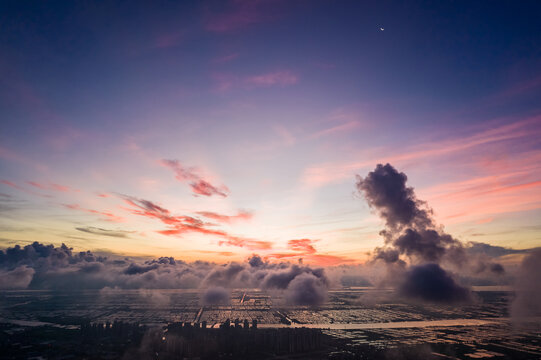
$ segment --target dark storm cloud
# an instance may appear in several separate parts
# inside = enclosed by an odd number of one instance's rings
[[[463,246],[458,240],[436,228],[435,223],[431,216],[432,210],[427,207],[425,203],[417,199],[413,188],[406,185],[407,177],[404,173],[399,172],[389,164],[383,165],[379,164],[374,171],[370,172],[365,178],[358,177],[357,186],[358,191],[363,194],[368,203],[386,222],[387,228],[380,232],[385,238],[387,248],[377,250],[380,259],[398,261],[397,252],[415,262],[438,262],[449,252],[453,255],[449,260],[459,263],[464,259]]]
[[[371,172],[364,178],[358,177],[357,186],[358,190],[363,193],[369,205],[377,210],[381,216],[385,220],[388,227],[395,229],[416,224],[427,226],[432,224],[430,217],[429,211],[423,208],[423,203],[417,199],[412,188],[406,186],[407,176],[403,173],[399,172],[389,164],[384,165],[378,164],[375,170]]]
[[[394,240],[393,244],[397,248],[399,252],[408,256],[412,257],[416,256],[426,261],[439,261],[445,254],[449,246],[457,243],[450,235],[438,233],[436,230],[430,229],[414,230],[416,229],[407,228],[404,233]]]
[[[440,264],[447,264],[458,270],[478,274],[484,272],[499,275],[504,273],[503,266],[490,260],[487,256],[479,253],[472,255],[462,243],[443,231],[443,227],[437,226],[432,216],[432,211],[425,202],[417,199],[413,188],[407,186],[407,176],[388,164],[384,165],[379,164],[374,171],[370,172],[365,178],[357,177],[357,190],[367,201],[369,205],[385,220],[386,228],[380,232],[385,241],[385,246],[374,249],[373,260],[381,260],[390,265],[389,270],[402,295],[429,301],[443,302],[430,292],[432,287],[447,298],[448,302],[468,300],[467,289],[457,284],[452,275],[442,268]],[[406,271],[405,276],[396,276],[398,271]],[[408,260],[411,266],[409,270],[405,260]],[[478,244],[473,251],[479,251]]]
[[[116,230],[110,230],[101,228],[93,227],[76,227],[75,229],[79,231],[97,235],[115,237],[122,238],[126,238],[127,236],[130,232],[126,231]]]
[[[439,303],[447,303],[466,302],[471,300],[471,295],[470,290],[457,284],[451,276],[437,264],[430,263],[422,265],[413,266],[406,272],[405,277],[398,289],[399,294],[409,298],[417,299]]]
[[[330,283],[323,269],[287,263],[266,263],[258,255],[254,255],[245,262],[239,263],[234,262],[222,265],[199,261],[189,263],[169,257],[162,257],[150,260],[110,258],[96,255],[89,251],[83,252],[75,252],[64,244],[59,247],[35,242],[23,247],[17,245],[0,252],[0,289],[20,288],[37,289],[173,289],[195,288],[210,289],[202,293],[205,297],[204,302],[210,304],[216,302],[209,300],[224,292],[219,287],[226,289],[241,288],[262,288],[284,293],[286,301],[291,301],[300,305],[314,305],[326,298],[326,293]]]

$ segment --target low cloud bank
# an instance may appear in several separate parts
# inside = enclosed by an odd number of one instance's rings
[[[258,288],[283,293],[286,302],[297,305],[318,305],[325,301],[330,283],[323,269],[299,264],[266,262],[259,255],[254,255],[245,262],[221,265],[200,261],[189,263],[169,257],[140,261],[127,258],[119,259],[97,256],[90,252],[74,252],[64,244],[59,247],[35,243],[22,247],[17,245],[0,252],[0,289],[187,289],[202,288],[202,302],[206,304],[220,304],[229,302],[229,288]]]

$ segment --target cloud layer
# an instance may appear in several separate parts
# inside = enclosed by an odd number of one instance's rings
[[[330,283],[324,269],[288,263],[269,263],[262,260],[258,255],[254,255],[242,264],[234,262],[222,265],[199,261],[188,263],[169,257],[143,261],[126,258],[111,258],[95,255],[89,251],[77,253],[65,245],[58,247],[35,242],[23,247],[17,245],[0,252],[0,289],[175,289],[198,288],[203,289],[201,301],[205,304],[224,304],[229,302],[229,288],[259,288],[283,294],[287,303],[297,305],[318,305],[325,301]]]

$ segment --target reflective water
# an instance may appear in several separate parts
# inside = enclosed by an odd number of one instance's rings
[[[492,318],[488,319],[453,319],[441,320],[419,321],[382,322],[376,323],[367,323],[353,324],[349,323],[317,324],[296,324],[294,323],[290,325],[282,324],[260,324],[259,327],[264,328],[285,328],[289,327],[294,328],[302,328],[300,327],[342,330],[377,329],[410,328],[441,327],[470,326],[476,326],[499,323],[503,321],[508,321],[508,318]]]

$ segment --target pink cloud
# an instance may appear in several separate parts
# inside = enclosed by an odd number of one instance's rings
[[[229,190],[224,186],[218,188],[214,186],[205,180],[199,179],[201,180],[194,181],[189,184],[195,194],[203,195],[206,196],[219,195],[223,197],[227,197]]]
[[[220,246],[225,245],[241,247],[244,247],[250,250],[268,250],[272,248],[273,243],[268,241],[253,240],[253,239],[237,237],[233,236],[229,236],[224,240],[222,240],[218,243]]]
[[[331,255],[323,254],[314,254],[307,257],[307,261],[314,264],[322,266],[335,266],[340,264],[351,263],[356,261],[347,257]]]
[[[182,166],[178,160],[167,160],[165,159],[160,161],[160,164],[173,170],[175,174],[175,178],[181,182],[187,181],[195,195],[196,194],[206,196],[218,195],[223,197],[227,197],[229,193],[229,189],[225,185],[217,186],[213,185],[208,181],[204,179],[198,174],[194,168],[189,168]]]
[[[468,179],[448,182],[420,190],[421,195],[434,205],[438,215],[445,219],[451,219],[451,222],[459,222],[477,218],[477,223],[491,222],[494,214],[531,210],[541,208],[541,150],[533,150],[525,153],[519,152],[515,154],[511,151],[507,151],[506,158],[492,161],[488,165],[484,159],[472,164],[480,175],[473,173]]]
[[[162,207],[149,200],[137,199],[132,197],[124,196],[123,200],[132,207],[125,209],[133,214],[147,217],[157,219],[165,224],[175,226],[174,230],[167,231],[167,234],[179,234],[182,232],[191,230],[194,227],[201,227],[205,225],[201,220],[188,216],[173,216],[169,210]]]
[[[362,155],[366,160],[358,162],[330,163],[311,166],[305,169],[301,181],[311,187],[317,187],[355,177],[356,172],[366,167],[371,167],[379,163],[401,164],[422,159],[431,159],[446,156],[465,156],[465,160],[471,158],[471,154],[466,152],[478,147],[499,144],[506,149],[513,149],[513,144],[525,144],[527,139],[535,139],[541,135],[541,115],[497,126],[493,124],[488,124],[487,128],[479,130],[468,136],[458,136],[438,141],[422,143],[413,147],[403,149],[400,153],[391,153],[385,156],[370,154]],[[375,149],[374,153],[381,153],[383,149]],[[507,151],[510,156],[512,151]]]
[[[0,183],[4,184],[13,188],[23,191],[27,191],[26,189],[10,181],[6,180],[0,180]]]
[[[288,240],[288,248],[292,251],[283,253],[273,253],[268,255],[267,258],[284,259],[296,259],[323,266],[329,266],[353,262],[353,260],[347,257],[325,254],[318,254],[314,246],[315,241],[307,238]]]
[[[0,183],[9,186],[13,188],[29,194],[41,197],[48,198],[52,198],[50,197],[52,196],[39,193],[26,188],[15,183],[7,180],[0,180]]]
[[[313,245],[314,240],[309,239],[305,238],[303,239],[299,239],[289,240],[288,242],[288,246],[291,250],[301,252],[305,254],[313,254],[317,251],[316,250]]]
[[[27,183],[37,188],[44,190],[52,190],[62,192],[68,192],[72,191],[76,192],[81,191],[72,188],[68,186],[52,183],[48,184],[45,184],[39,183],[35,181],[30,181]]]
[[[389,163],[398,166],[423,164],[433,169],[448,163],[461,167],[459,172],[449,174],[450,180],[445,183],[418,190],[422,198],[427,200],[433,207],[438,217],[447,223],[456,223],[491,218],[496,214],[526,211],[541,208],[541,150],[536,147],[541,134],[541,115],[503,124],[486,123],[484,127],[474,127],[467,136],[460,135],[451,137],[438,141],[426,142],[404,149],[399,153],[391,153],[382,156],[383,149],[374,149],[358,156],[364,161],[322,164],[308,167],[300,179],[305,186],[316,187],[351,179],[364,168],[370,168],[379,163]],[[459,180],[453,180],[453,176],[460,177]]]
[[[192,250],[192,252],[207,254],[214,254],[224,256],[232,256],[236,255],[236,253],[228,251],[221,251],[203,250]]]
[[[515,175],[508,177],[504,176],[495,176],[481,177],[459,182],[443,184],[427,189],[421,192],[435,208],[438,215],[444,219],[450,219],[449,223],[462,221],[473,217],[482,218],[476,222],[480,224],[491,222],[493,217],[487,215],[531,210],[541,208],[541,181],[523,182],[524,177]]]
[[[221,238],[218,242],[219,245],[225,245],[243,247],[253,250],[263,250],[271,248],[272,242],[251,239],[232,235],[222,230],[218,229],[210,228],[213,224],[204,222],[200,219],[189,216],[175,216],[168,210],[150,201],[127,196],[123,196],[124,201],[131,206],[127,210],[134,214],[156,219],[169,226],[168,229],[157,231],[159,234],[170,236],[179,236],[189,232],[194,232],[202,234],[217,236]],[[229,217],[211,212],[201,212],[202,216],[218,220],[225,220],[224,222],[230,221],[234,217]],[[240,218],[249,216],[246,213],[241,213],[237,216]]]
[[[235,215],[225,215],[207,211],[203,211],[201,212],[197,212],[197,214],[207,218],[224,223],[230,223],[235,222],[241,220],[249,220],[253,218],[253,213],[246,211],[240,211]]]

